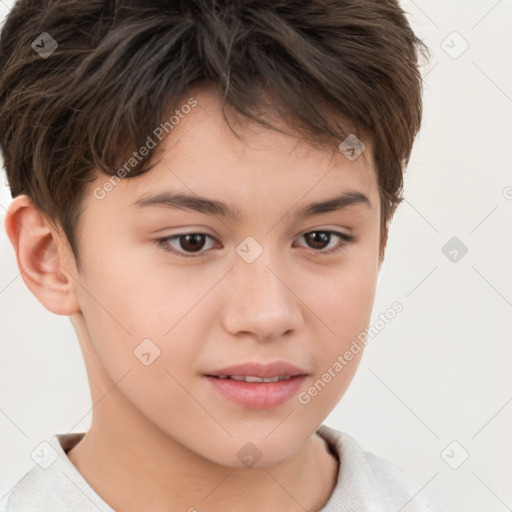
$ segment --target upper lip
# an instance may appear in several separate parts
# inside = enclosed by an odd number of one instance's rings
[[[263,378],[269,378],[279,376],[291,377],[309,374],[306,370],[291,364],[284,361],[277,361],[265,364],[258,362],[250,362],[226,367],[206,373],[205,376],[253,376]]]

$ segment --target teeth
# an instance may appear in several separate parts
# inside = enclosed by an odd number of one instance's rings
[[[284,380],[288,380],[288,376],[282,375],[273,377],[263,378],[255,376],[236,376],[219,376],[219,378],[226,379],[228,378],[239,381],[244,381],[250,383],[258,383],[256,382],[263,383],[261,382],[269,383],[276,382]]]

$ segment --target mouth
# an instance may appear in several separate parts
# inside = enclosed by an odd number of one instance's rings
[[[304,370],[298,367],[282,361],[278,361],[270,364],[248,363],[225,368],[205,374],[204,376],[213,388],[217,392],[224,398],[250,409],[271,409],[283,404],[296,395],[303,382],[309,374]]]
[[[281,375],[273,377],[244,376],[236,375],[205,375],[208,377],[223,379],[230,379],[238,381],[242,381],[252,383],[266,383],[277,382],[291,379],[296,376],[291,376]]]

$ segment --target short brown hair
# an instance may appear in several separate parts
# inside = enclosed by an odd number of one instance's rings
[[[7,18],[0,35],[0,144],[12,197],[25,193],[48,218],[62,227],[80,269],[77,231],[87,185],[101,171],[111,176],[161,122],[169,107],[173,111],[192,85],[211,84],[217,87],[225,102],[236,113],[272,128],[263,113],[273,111],[289,126],[311,140],[340,140],[348,134],[346,127],[351,126],[358,135],[367,134],[372,137],[381,203],[381,248],[385,247],[389,222],[402,199],[403,176],[422,117],[422,81],[418,61],[419,54],[428,55],[428,48],[415,36],[397,0],[18,0]],[[49,34],[59,46],[43,59],[34,46],[43,32]],[[136,164],[128,177],[149,171],[154,149]]]

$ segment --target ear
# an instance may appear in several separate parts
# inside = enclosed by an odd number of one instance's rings
[[[46,309],[56,314],[68,316],[80,311],[79,305],[75,292],[74,279],[70,273],[77,266],[68,262],[74,261],[69,256],[71,250],[44,215],[38,211],[31,200],[25,195],[19,195],[13,200],[8,209],[5,221],[5,228],[15,252],[18,266],[25,284]]]

